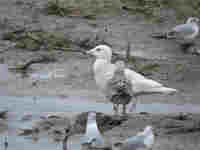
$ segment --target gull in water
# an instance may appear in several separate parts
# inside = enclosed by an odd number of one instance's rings
[[[82,137],[81,141],[82,149],[88,149],[86,150],[91,149],[109,149],[105,147],[105,141],[103,137],[98,129],[98,127],[96,121],[96,112],[89,112],[88,114],[88,118],[86,128],[86,132],[84,136]]]
[[[143,132],[140,132],[136,134],[138,135],[129,138],[124,141],[115,143],[113,145],[113,150],[148,150],[152,149],[154,143],[154,139],[153,128],[150,126],[146,126]]]
[[[110,81],[116,73],[116,70],[119,68],[118,65],[114,64],[111,63],[112,51],[112,50],[109,46],[105,45],[100,45],[88,51],[87,52],[87,53],[96,57],[96,59],[93,65],[94,77],[97,85],[103,93],[107,96]],[[119,73],[120,71],[124,74],[122,78],[125,77],[127,83],[127,80],[131,85],[131,92],[134,97],[135,97],[137,103],[137,97],[141,95],[148,94],[172,94],[178,91],[175,89],[166,87],[162,84],[150,79],[146,78],[142,75],[128,68],[123,68],[123,66],[122,65],[123,71],[119,69]],[[131,112],[136,107],[136,103],[134,103],[131,108]],[[124,84],[128,87],[129,87],[129,84]],[[112,101],[112,98],[108,100]],[[127,88],[127,92],[128,90],[130,88]]]

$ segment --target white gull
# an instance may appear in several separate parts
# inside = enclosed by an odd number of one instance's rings
[[[98,129],[98,127],[96,121],[96,112],[89,112],[88,114],[88,118],[86,127],[86,131],[85,135],[81,138],[81,141],[82,149],[103,149],[105,145],[105,141],[103,137]]]
[[[153,132],[153,128],[150,126],[146,126],[143,132],[140,132],[136,134],[138,135],[129,138],[124,141],[115,143],[113,145],[113,150],[147,150],[152,149],[154,142],[155,138]]]
[[[109,82],[113,77],[117,68],[117,66],[116,65],[111,63],[112,51],[112,50],[109,46],[105,45],[100,45],[88,51],[87,52],[87,53],[96,57],[96,59],[93,65],[94,77],[97,85],[105,95],[107,94],[108,84]],[[133,96],[136,98],[136,103],[137,101],[137,97],[141,95],[148,94],[152,94],[156,93],[161,94],[172,94],[176,92],[177,92],[177,90],[172,88],[165,87],[164,85],[153,80],[149,79],[138,73],[133,70],[131,70],[128,68],[124,68],[124,74],[128,81],[131,83]],[[132,112],[136,104],[132,105],[131,110]]]

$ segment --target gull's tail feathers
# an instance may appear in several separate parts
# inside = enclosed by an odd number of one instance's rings
[[[161,87],[157,88],[153,88],[149,90],[149,92],[156,93],[158,93],[170,95],[174,94],[178,92],[178,90],[176,89],[165,87]]]

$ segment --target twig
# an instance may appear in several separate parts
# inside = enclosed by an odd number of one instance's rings
[[[25,71],[28,70],[29,67],[33,64],[39,63],[43,63],[52,61],[54,60],[46,56],[42,56],[42,57],[35,59],[33,59],[29,61],[23,65],[19,67],[13,68],[8,68],[11,70],[21,71]]]
[[[53,49],[57,50],[66,51],[75,52],[79,52],[83,54],[87,54],[86,53],[84,50],[78,49],[80,50],[75,50],[71,48],[65,47],[54,47]]]
[[[126,55],[126,59],[128,63],[130,59],[130,57],[131,43],[129,38],[129,34],[127,30],[127,34],[126,32],[127,36],[126,34],[127,38],[127,44]]]

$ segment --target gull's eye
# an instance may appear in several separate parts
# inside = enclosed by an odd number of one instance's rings
[[[96,51],[98,51],[98,52],[102,50],[99,48],[97,48]]]

